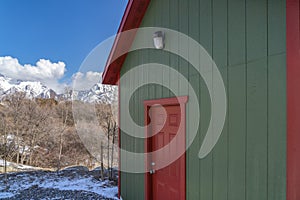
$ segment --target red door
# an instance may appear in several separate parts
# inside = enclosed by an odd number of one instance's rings
[[[151,190],[149,199],[156,200],[184,200],[185,198],[185,126],[180,125],[181,121],[186,121],[182,119],[180,105],[171,105],[162,107],[156,106],[152,106],[149,111],[149,115],[151,118],[151,123],[150,132],[152,136],[150,144],[151,152],[162,150],[158,153],[153,154],[152,158],[148,158],[148,165],[150,165],[150,179],[151,183],[149,185]],[[173,143],[171,146],[170,143],[173,139]],[[172,159],[177,157],[179,159]],[[162,168],[161,166],[166,166]]]

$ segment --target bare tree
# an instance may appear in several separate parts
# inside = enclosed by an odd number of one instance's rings
[[[111,128],[112,136],[112,145],[111,158],[110,173],[110,180],[113,176],[113,172],[112,168],[113,169],[114,153],[114,149],[116,137],[116,134],[118,129],[116,121],[115,122],[112,118],[113,122],[112,120],[112,130]]]
[[[110,105],[102,104],[104,105],[98,105],[97,109],[97,113],[99,121],[100,126],[102,127],[106,135],[107,139],[107,165],[109,172],[109,179],[113,178],[112,177],[112,172],[114,157],[114,147],[116,136],[117,128],[117,124],[113,115],[112,110]]]
[[[24,110],[26,118],[27,119],[23,121],[27,124],[27,128],[25,128],[26,132],[24,133],[27,134],[23,137],[25,140],[25,145],[28,146],[29,156],[27,163],[31,165],[33,164],[33,155],[39,141],[43,139],[50,130],[50,125],[48,115],[49,117],[50,112],[46,107],[42,108],[34,101],[28,101]]]
[[[5,184],[7,180],[7,159],[9,151],[8,137],[7,130],[7,118],[6,114],[8,114],[2,109],[0,113],[0,135],[2,139],[1,146],[1,157],[3,158],[4,164]]]
[[[82,165],[87,165],[91,166],[96,164],[96,158],[91,156],[83,144],[82,137],[77,134],[75,129],[72,108],[72,102],[68,101],[57,101],[53,99],[27,99],[23,93],[16,93],[5,98],[0,106],[0,142],[1,140],[0,153],[2,159],[13,162],[26,164],[43,167],[53,167],[59,169],[64,166],[77,164]],[[111,106],[106,104],[96,104],[97,112],[99,119],[99,124],[90,117],[90,112],[83,112],[84,126],[87,133],[83,136],[90,138],[91,152],[96,151],[100,151],[100,141],[103,141],[103,159],[102,163],[110,170],[114,166],[116,157],[114,144],[117,140],[116,135],[116,123],[112,116]],[[86,110],[92,106],[91,113],[95,111],[93,105],[86,103],[80,102],[80,109]],[[100,137],[99,135],[99,125],[104,129]],[[5,107],[5,115],[1,114]],[[110,177],[113,175],[110,171]]]
[[[70,101],[63,101],[59,103],[57,109],[59,115],[60,121],[57,130],[59,134],[59,146],[58,157],[57,170],[58,172],[61,168],[61,164],[62,154],[64,143],[64,134],[68,127],[68,125],[72,124],[73,126],[72,117],[71,106],[72,106]]]
[[[15,134],[16,142],[15,140],[16,146],[16,160],[17,164],[19,163],[20,159],[20,135],[20,123],[22,122],[23,118],[23,117],[21,114],[22,105],[25,98],[25,93],[18,92],[11,95],[6,96],[5,101],[9,109],[12,120],[12,124],[14,132],[15,130]]]

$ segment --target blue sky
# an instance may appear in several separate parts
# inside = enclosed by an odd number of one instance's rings
[[[35,70],[35,67],[39,68],[40,72],[48,66],[55,68],[53,72],[48,71],[44,73],[53,73],[59,83],[70,81],[72,76],[77,72],[82,62],[92,49],[107,38],[116,33],[128,0],[25,0],[0,0],[0,57],[2,57],[2,65],[0,59],[0,72],[5,74],[10,65],[19,65],[6,74],[13,77],[18,70],[23,72],[18,76],[24,77],[31,70]],[[98,70],[103,71],[102,65]],[[62,66],[64,66],[64,72],[62,72]],[[26,69],[25,64],[28,64]]]

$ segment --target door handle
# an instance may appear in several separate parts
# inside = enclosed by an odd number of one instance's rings
[[[155,169],[152,169],[148,172],[151,174],[154,174],[155,173]],[[151,164],[152,168],[155,166],[155,162],[151,162]]]

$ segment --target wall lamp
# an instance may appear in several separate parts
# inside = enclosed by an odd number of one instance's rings
[[[163,49],[165,44],[165,36],[164,32],[160,31],[158,31],[154,33],[153,36],[154,47],[157,49]]]

